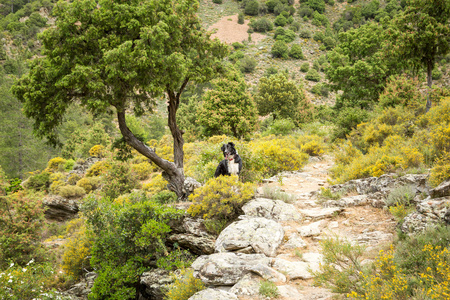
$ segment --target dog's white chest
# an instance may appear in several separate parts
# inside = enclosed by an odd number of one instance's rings
[[[226,161],[228,162],[228,170],[231,175],[238,175],[239,173],[239,164],[237,163],[235,163],[234,159]]]

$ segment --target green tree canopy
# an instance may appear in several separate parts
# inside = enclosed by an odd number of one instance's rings
[[[389,49],[393,52],[397,52],[401,57],[409,60],[416,64],[426,68],[428,85],[431,89],[432,83],[432,71],[435,61],[438,56],[447,54],[450,50],[450,1],[446,0],[409,0],[404,12],[399,14],[394,20],[394,29],[390,40]],[[427,105],[427,112],[431,107],[431,101],[428,96]]]
[[[203,30],[196,14],[199,3],[195,0],[133,0],[129,1],[89,0],[76,0],[72,2],[60,1],[55,6],[53,12],[57,19],[56,26],[49,29],[42,34],[43,56],[32,61],[30,73],[19,80],[13,88],[13,92],[24,104],[24,113],[35,120],[34,128],[37,135],[48,138],[50,142],[58,143],[57,127],[62,123],[64,115],[71,103],[78,103],[95,114],[101,113],[113,106],[116,110],[120,130],[126,142],[157,165],[164,170],[163,174],[169,182],[169,187],[181,197],[184,179],[183,170],[183,132],[177,127],[176,114],[180,101],[180,96],[189,81],[203,82],[212,78],[221,69],[222,59],[226,54],[227,48],[217,40],[211,40],[208,33]],[[155,97],[165,92],[168,99],[168,124],[174,139],[174,163],[170,162],[157,156],[155,151],[139,140],[128,128],[125,115],[132,111],[137,115],[153,108]]]
[[[298,87],[293,81],[288,79],[284,73],[277,73],[277,74],[261,78],[258,87],[258,92],[256,96],[256,101],[258,109],[260,115],[265,115],[272,114],[275,121],[278,118],[286,119],[291,118],[297,125],[311,118],[312,105],[306,98],[303,89]]]
[[[238,138],[247,136],[254,131],[257,121],[257,112],[256,105],[247,90],[247,86],[242,76],[236,70],[232,70],[227,73],[225,77],[218,79],[214,81],[214,89],[208,90],[203,97],[203,104],[199,111],[199,122],[203,127],[203,133],[207,136],[226,134],[230,134]]]

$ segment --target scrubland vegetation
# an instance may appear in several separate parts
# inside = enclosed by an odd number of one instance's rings
[[[143,68],[125,60],[123,66],[108,64],[118,57],[127,57],[127,45],[136,41],[123,34],[123,47],[105,48],[104,69],[111,73],[95,83],[80,68],[54,84],[42,94],[37,92],[41,68],[25,60],[52,54],[53,49],[43,49],[35,34],[56,22],[51,14],[55,1],[1,1],[0,96],[1,116],[0,199],[0,299],[63,299],[58,292],[78,281],[86,272],[94,270],[99,274],[89,299],[129,299],[134,297],[141,272],[158,267],[171,271],[182,270],[167,293],[167,299],[186,299],[204,286],[186,268],[196,256],[167,241],[171,223],[186,214],[204,218],[206,229],[216,235],[240,214],[242,206],[253,197],[255,187],[264,179],[285,171],[300,171],[311,156],[332,155],[336,162],[331,174],[333,183],[386,174],[429,173],[428,183],[434,187],[450,178],[450,93],[448,89],[449,43],[449,7],[446,1],[419,0],[391,1],[276,0],[210,1],[200,8],[199,15],[214,19],[220,6],[239,15],[238,23],[250,19],[249,32],[265,33],[266,37],[258,46],[248,40],[214,48],[220,60],[202,76],[194,72],[206,61],[186,62],[178,56],[183,53],[191,59],[194,49],[186,49],[160,60],[159,80],[169,86],[164,96],[156,86],[151,91],[156,97],[124,107],[111,98],[107,87],[120,78],[148,89],[148,78],[132,77]],[[316,275],[317,284],[328,286],[344,297],[359,299],[447,299],[449,292],[449,227],[436,227],[415,236],[399,234],[393,246],[381,252],[374,264],[362,264],[363,249],[335,239],[326,240],[322,243],[326,264]],[[178,159],[172,131],[167,128],[167,99],[176,94],[179,90],[176,115],[179,128],[184,131],[181,164],[185,174],[204,184],[185,200],[193,203],[187,212],[175,208],[178,198],[157,163],[132,148],[117,128],[113,115],[126,108],[125,123],[135,137],[163,160],[173,162]],[[76,218],[61,224],[46,220],[43,199],[58,196],[79,201],[81,209]],[[238,181],[234,176],[213,179],[214,170],[223,157],[219,146],[230,141],[234,142],[244,165]],[[415,209],[403,189],[387,200],[390,211],[400,223],[407,213]],[[167,78],[163,68],[169,58],[183,66],[183,74],[196,74],[197,81],[183,84],[184,78]],[[84,90],[85,103],[53,102],[52,97],[68,97],[73,84]],[[423,24],[410,17],[420,9],[426,17],[428,34],[420,35]],[[60,147],[49,146],[32,135],[33,130],[43,137],[62,142]],[[267,282],[261,285],[262,294],[275,297],[279,292]],[[413,48],[419,39],[427,40],[432,47]],[[53,249],[47,245],[64,238],[64,246]],[[436,16],[429,7],[443,5],[441,13]],[[73,54],[80,59],[86,54],[74,47]],[[116,89],[116,96],[137,91]],[[31,100],[34,96],[43,101],[41,107]],[[61,65],[56,55],[51,63]],[[92,57],[104,53],[92,51]],[[25,117],[24,110],[36,123]],[[194,24],[210,23],[206,19]]]

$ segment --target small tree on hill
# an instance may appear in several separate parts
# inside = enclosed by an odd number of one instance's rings
[[[223,58],[226,54],[226,47],[216,40],[212,41],[204,30],[196,14],[198,2],[194,0],[132,0],[128,1],[90,0],[76,0],[72,2],[60,1],[55,6],[53,12],[57,19],[56,26],[45,31],[42,36],[43,56],[34,60],[31,65],[30,73],[19,80],[13,88],[13,92],[24,105],[24,113],[35,121],[34,129],[38,136],[46,137],[54,144],[58,143],[57,128],[62,122],[65,114],[72,104],[80,104],[88,110],[96,114],[115,109],[121,133],[127,143],[164,170],[163,175],[169,183],[169,188],[182,198],[184,181],[183,166],[183,131],[178,127],[176,117],[182,92],[190,81],[203,82],[213,78],[221,68]],[[127,125],[126,114],[132,111],[137,115],[141,115],[147,110],[151,110],[155,103],[155,97],[165,93],[168,99],[168,124],[174,140],[174,163],[157,156],[155,150],[147,146],[136,137]]]
[[[203,126],[205,136],[225,134],[230,134],[238,138],[245,137],[254,131],[257,121],[257,112],[256,105],[247,90],[247,86],[241,75],[236,70],[232,70],[224,77],[214,81],[214,88],[206,92],[203,97],[203,104],[199,111],[199,124]]]
[[[282,73],[278,73],[268,78],[264,77],[261,78],[258,86],[258,92],[256,98],[259,114],[263,116],[270,114],[272,114],[274,121],[278,118],[293,120],[297,126],[301,123],[306,121],[312,117],[312,104],[306,99],[304,91],[296,85],[293,81],[288,79],[286,75]]]

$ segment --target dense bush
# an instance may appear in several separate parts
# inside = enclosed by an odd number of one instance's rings
[[[14,262],[21,266],[25,266],[26,263],[33,259],[37,261],[42,261],[44,250],[40,240],[41,234],[44,229],[44,208],[42,202],[42,195],[24,191],[18,191],[16,193],[0,198],[0,258],[0,270],[5,269],[10,262]]]
[[[150,269],[155,261],[171,252],[164,243],[170,228],[167,224],[171,220],[180,218],[184,213],[173,208],[161,206],[140,194],[132,194],[129,201],[125,201],[121,203],[112,203],[108,198],[98,199],[90,196],[83,207],[83,212],[87,219],[88,228],[92,233],[93,241],[91,253],[91,264],[96,270],[98,276],[91,291],[90,298],[95,299],[123,299],[123,294],[128,298],[135,298],[140,275],[146,270]]]
[[[306,62],[302,64],[300,68],[301,72],[304,72],[305,73],[309,71],[309,68],[310,66],[308,62]]]
[[[276,31],[274,37],[277,39],[275,40],[280,40],[285,42],[287,43],[292,42],[295,38],[296,37],[295,33],[291,30],[289,29],[285,30],[281,27],[278,27]]]
[[[57,193],[61,196],[65,198],[76,198],[84,196],[86,193],[85,189],[79,186],[69,185],[65,186],[63,186],[59,187]]]
[[[328,18],[324,15],[316,11],[313,13],[313,17],[312,24],[316,26],[322,26],[326,27],[330,25]]]
[[[320,74],[313,68],[308,70],[306,76],[305,74],[305,79],[310,81],[319,82],[320,80]]]
[[[102,194],[106,197],[108,197],[112,199],[116,198],[122,194],[128,193],[132,190],[139,187],[138,177],[133,173],[131,169],[129,164],[122,162],[111,162],[111,167],[104,176],[104,184],[102,188]]]
[[[136,175],[139,180],[145,180],[149,178],[150,174],[153,170],[153,167],[148,161],[137,164],[132,164],[131,167],[132,172]]]
[[[30,176],[25,182],[24,180],[23,186],[28,189],[32,189],[38,191],[47,191],[49,188],[51,182],[50,181],[50,173],[45,171],[41,172],[41,173]]]
[[[295,125],[293,121],[289,119],[278,119],[272,122],[272,123],[263,134],[264,135],[286,135],[290,134],[295,127]]]
[[[271,31],[273,28],[273,23],[268,19],[264,17],[263,18],[252,20],[249,25],[255,32],[261,32],[263,33],[267,31]]]
[[[301,46],[297,44],[293,44],[289,52],[289,56],[292,58],[297,59],[304,59],[304,57]]]
[[[323,0],[308,0],[305,4],[313,10],[316,11],[321,14],[324,13],[325,9],[325,1]]]
[[[93,164],[87,171],[85,175],[86,177],[90,177],[99,176],[104,174],[111,168],[111,164],[107,161],[106,160],[102,160]]]
[[[206,288],[203,283],[200,279],[193,276],[193,271],[190,269],[183,269],[178,276],[173,276],[174,282],[170,285],[165,293],[166,300],[187,300],[196,293]]]
[[[205,185],[195,190],[194,193],[189,196],[189,200],[193,202],[187,212],[193,216],[199,216],[205,219],[219,219],[232,220],[242,213],[241,207],[250,200],[254,195],[254,188],[253,184],[239,182],[237,176],[221,176],[208,180]]]
[[[256,59],[254,57],[248,56],[246,56],[240,60],[239,63],[239,69],[244,73],[251,73],[255,70],[257,63]]]
[[[63,158],[59,157],[56,157],[49,160],[47,166],[46,171],[50,172],[54,172],[59,170],[62,171],[66,162],[67,161]]]
[[[151,197],[151,200],[156,202],[157,203],[162,205],[164,204],[168,204],[176,202],[178,200],[177,196],[174,192],[166,190],[164,190],[156,194]]]
[[[89,154],[91,157],[95,157],[102,158],[104,155],[105,151],[105,147],[102,145],[95,145],[89,150]]]
[[[168,182],[163,178],[161,174],[152,174],[150,182],[149,182],[143,185],[143,190],[147,192],[151,195],[154,195],[168,188],[167,187]]]
[[[77,181],[76,184],[78,186],[84,189],[86,193],[89,193],[94,190],[98,189],[101,183],[101,181],[100,177],[96,176],[98,177],[84,177]]]
[[[259,2],[256,0],[251,0],[246,2],[244,10],[245,14],[249,15],[254,16],[258,15],[259,11]]]
[[[287,59],[289,50],[288,47],[284,41],[276,41],[272,47],[271,51],[272,57],[278,58],[282,58]]]
[[[420,91],[419,87],[420,83],[418,78],[410,78],[405,75],[400,75],[396,76],[391,76],[388,80],[386,87],[379,99],[379,105],[383,108],[390,107],[394,107],[400,105],[416,109],[420,107],[424,101],[424,99]]]
[[[284,27],[287,23],[287,19],[281,14],[277,16],[274,22],[275,25],[278,26]]]
[[[245,22],[245,18],[243,13],[241,11],[238,15],[238,24],[244,24]]]

